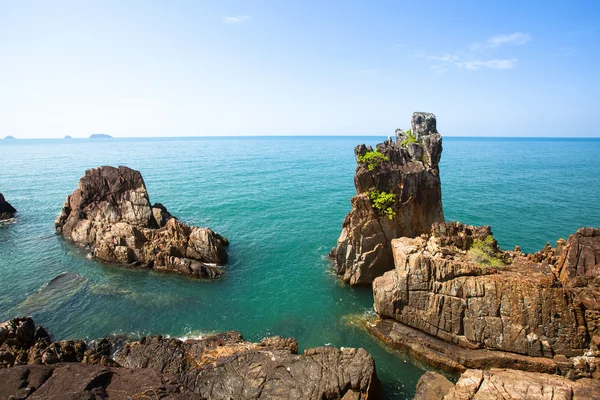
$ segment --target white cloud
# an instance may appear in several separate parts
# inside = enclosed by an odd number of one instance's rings
[[[241,23],[252,18],[250,17],[252,16],[243,15],[239,16],[227,17],[223,19],[223,22],[227,24],[232,24]]]
[[[489,47],[493,48],[501,46],[507,44],[518,45],[522,45],[532,40],[530,34],[517,32],[512,34],[506,35],[498,35],[491,38],[486,42]]]
[[[460,62],[455,63],[456,66],[470,70],[477,70],[482,68],[497,69],[510,69],[514,67],[517,63],[517,59],[513,58],[514,59],[497,59],[481,61],[476,60]]]
[[[470,70],[489,69],[505,70],[514,68],[518,60],[515,58],[490,58],[490,53],[492,53],[498,48],[505,45],[522,45],[531,41],[531,37],[528,33],[515,32],[517,33],[497,35],[490,38],[483,43],[475,44],[469,47],[469,51],[460,51],[439,56],[427,56],[420,54],[415,56],[419,58],[425,58],[436,63],[430,68],[435,72],[445,71],[447,66]]]

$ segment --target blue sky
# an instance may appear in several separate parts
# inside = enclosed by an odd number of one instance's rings
[[[448,136],[600,136],[597,122],[600,105],[600,1],[218,1],[0,1],[0,137],[86,137],[95,132],[121,137],[152,136],[249,135],[357,135],[392,134],[397,127],[408,128],[412,111],[430,111],[438,116],[438,131]]]

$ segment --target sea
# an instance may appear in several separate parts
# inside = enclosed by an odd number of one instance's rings
[[[317,346],[364,347],[374,356],[385,399],[412,399],[418,379],[427,367],[377,341],[364,330],[362,321],[373,316],[373,298],[370,288],[354,288],[339,282],[326,255],[334,247],[355,191],[353,179],[356,166],[353,150],[357,144],[375,145],[386,137],[347,137],[196,137],[192,138],[0,140],[0,191],[19,212],[15,220],[0,224],[0,322],[21,315],[32,315],[38,324],[43,324],[56,340],[75,338],[94,339],[113,334],[138,336],[158,334],[182,338],[202,337],[218,331],[238,330],[250,342],[271,335],[297,338],[301,350]],[[445,218],[474,225],[489,224],[502,249],[511,249],[518,244],[524,252],[534,252],[567,236],[583,226],[600,226],[600,139],[480,138],[444,137],[440,170]],[[92,259],[86,250],[56,236],[53,223],[67,195],[75,189],[86,169],[104,165],[125,165],[142,172],[152,203],[159,202],[184,223],[209,228],[229,238],[229,259],[224,277],[213,282],[110,265]],[[63,272],[77,273],[84,277],[51,294],[36,293],[52,279]]]

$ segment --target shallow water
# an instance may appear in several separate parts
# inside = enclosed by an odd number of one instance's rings
[[[353,324],[356,318],[372,312],[372,291],[342,285],[331,273],[326,254],[334,246],[353,194],[354,146],[360,143],[375,144],[384,138],[372,137],[256,137],[252,138],[221,138],[24,140],[0,141],[0,191],[19,211],[16,223],[0,223],[0,321],[16,316],[15,308],[61,272],[76,272],[89,280],[83,289],[68,291],[68,298],[57,299],[54,306],[32,308],[29,312],[57,338],[96,338],[114,333],[163,334],[180,337],[197,336],[211,332],[236,329],[251,341],[267,335],[293,336],[302,349],[324,345],[365,347],[374,355],[387,398],[411,398],[422,369],[400,354],[390,351]],[[500,139],[445,138],[440,170],[446,219],[491,226],[502,248],[512,248],[518,243],[524,251],[535,251],[582,226],[600,226],[600,210],[596,205],[600,194],[600,140]],[[107,265],[88,258],[86,252],[54,235],[53,221],[67,195],[73,191],[86,168],[122,164],[142,171],[152,202],[161,202],[183,222],[212,228],[230,239],[230,259],[224,279],[208,282]]]

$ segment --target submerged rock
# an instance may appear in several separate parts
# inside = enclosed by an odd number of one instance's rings
[[[600,349],[600,229],[581,228],[566,241],[559,241],[556,248],[547,248],[533,255],[526,255],[520,252],[504,252],[499,249],[488,227],[475,227],[454,223],[434,224],[431,234],[416,238],[400,238],[392,241],[396,268],[373,281],[375,311],[382,318],[388,318],[418,329],[449,343],[448,351],[439,348],[435,350],[464,365],[477,368],[495,366],[506,366],[506,358],[514,360],[514,368],[541,370],[544,363],[535,360],[550,360],[546,365],[551,371],[572,377],[600,377],[596,364]],[[406,340],[406,333],[392,337],[396,327],[376,329],[379,336],[392,342]],[[459,352],[453,345],[470,350],[484,349],[502,352],[503,356],[495,356],[478,365],[484,352]],[[436,347],[425,344],[428,349]]]
[[[221,266],[227,262],[227,240],[210,229],[193,227],[182,223],[175,218],[160,204],[151,205],[144,181],[139,171],[122,166],[117,168],[105,166],[88,170],[80,180],[78,189],[68,196],[61,213],[55,220],[56,230],[60,235],[77,243],[91,248],[93,256],[104,261],[143,267],[165,272],[171,272],[199,278],[216,278],[223,273]]]
[[[6,202],[6,201],[4,197],[0,192],[0,220],[4,220],[9,219],[14,217],[14,215],[17,211],[10,203]]]
[[[441,187],[438,166],[442,150],[442,136],[437,133],[435,115],[427,113],[414,113],[412,121],[412,134],[401,130],[396,130],[396,142],[389,140],[377,145],[375,150],[362,144],[356,147],[355,152],[358,164],[354,180],[357,193],[352,199],[352,210],[346,217],[343,223],[343,228],[336,247],[331,254],[335,261],[335,269],[344,281],[353,285],[371,283],[376,277],[393,268],[391,240],[400,237],[414,237],[429,232],[432,223],[444,221],[441,197]]]
[[[28,315],[34,312],[42,311],[51,311],[57,309],[82,290],[87,286],[88,279],[78,274],[66,272],[59,275],[52,279],[50,282],[28,297],[13,310],[13,314],[23,314]]]
[[[293,339],[276,337],[266,338],[258,343],[245,342],[239,333],[233,331],[210,336],[203,339],[182,341],[159,336],[142,338],[139,342],[118,343],[108,337],[88,346],[82,341],[51,342],[48,337],[36,339],[34,322],[29,318],[19,318],[0,325],[0,359],[11,360],[0,365],[0,392],[4,396],[34,395],[38,398],[52,398],[67,393],[78,398],[138,398],[141,393],[152,394],[153,398],[182,399],[255,399],[259,398],[304,399],[331,399],[350,398],[362,400],[377,398],[378,383],[373,358],[363,349],[339,349],[328,347],[309,349],[301,355],[297,355],[297,342]]]

